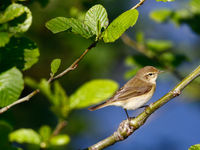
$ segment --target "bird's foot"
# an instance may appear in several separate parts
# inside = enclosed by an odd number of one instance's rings
[[[114,134],[114,135],[116,138],[116,140],[123,140],[131,134],[132,134],[134,130],[133,126],[130,125],[130,120],[129,119],[133,119],[135,117],[133,117],[129,118],[128,120],[125,120],[121,123],[120,124],[118,129]],[[126,133],[125,136],[124,135],[123,137],[124,133]]]
[[[145,108],[149,107],[149,105],[145,105],[140,107],[138,108]]]

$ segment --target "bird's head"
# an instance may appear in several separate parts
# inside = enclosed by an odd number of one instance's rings
[[[145,80],[152,83],[155,83],[158,76],[158,74],[162,73],[164,71],[161,71],[152,66],[147,66],[143,68],[138,71],[136,75],[137,77],[143,79],[141,80]]]

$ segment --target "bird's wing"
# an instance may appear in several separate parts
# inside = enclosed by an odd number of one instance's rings
[[[121,101],[126,100],[130,98],[139,96],[149,92],[153,87],[154,89],[154,85],[152,84],[147,84],[146,82],[144,87],[144,82],[146,81],[141,80],[137,79],[139,80],[133,80],[131,84],[127,83],[132,86],[127,86],[127,85],[121,88],[108,100],[106,101],[108,102]]]

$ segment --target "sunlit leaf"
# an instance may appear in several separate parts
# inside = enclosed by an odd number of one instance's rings
[[[13,22],[14,24],[14,26],[13,27],[12,22],[10,22],[9,23],[9,31],[14,33],[19,32],[24,32],[28,30],[32,22],[32,16],[31,11],[28,9],[29,8],[20,4],[12,3],[14,4],[12,4],[8,7],[6,8],[5,12],[1,15],[0,16],[0,24],[6,23],[6,22],[10,21],[15,21],[14,19],[21,17],[25,14],[25,16],[23,20],[23,22],[18,23],[20,22],[15,23]]]
[[[68,135],[64,134],[59,134],[61,135],[53,136],[50,140],[50,144],[54,146],[60,146],[68,144],[70,141],[70,137]]]
[[[12,68],[12,69],[6,71],[2,73],[0,73],[0,107],[3,107],[8,105],[12,103],[18,99],[22,91],[24,86],[22,85],[24,84],[21,72],[17,69],[16,68]]]
[[[40,135],[38,133],[31,129],[19,129],[9,134],[9,138],[11,142],[23,143],[36,144],[40,144],[41,140]]]
[[[0,32],[0,47],[3,47],[4,46],[9,42],[10,38],[9,33],[5,32]]]
[[[65,91],[59,83],[57,80],[54,84],[54,90],[53,97],[51,101],[52,102],[52,106],[51,108],[59,117],[63,117],[65,118],[67,117],[70,110],[69,104],[69,100]]]
[[[113,93],[117,90],[118,86],[118,85],[115,81],[111,80],[103,79],[99,79],[97,80],[93,80],[89,82],[86,83],[79,88],[75,93],[70,96],[70,108],[82,108],[87,107],[91,105],[96,104],[104,100],[105,100],[113,95]]]
[[[38,61],[39,53],[39,51],[37,45],[33,42],[26,38],[13,38],[15,37],[11,38],[9,44],[8,43],[5,47],[1,47],[0,50],[0,65],[1,63],[0,72],[1,72],[8,69],[13,67],[14,66],[22,70],[26,70],[28,69],[34,64]]]
[[[107,29],[103,32],[103,39],[105,43],[113,42],[119,38],[128,28],[134,26],[138,18],[139,14],[139,13],[136,9],[132,9],[130,10],[129,10],[125,12],[119,16],[112,22],[110,24]]]
[[[105,29],[108,25],[108,21],[106,9],[101,5],[99,4],[97,5],[96,5],[89,9],[86,14],[84,23],[88,25],[92,30],[93,34],[96,34],[97,36],[98,37],[101,33],[102,28]]]
[[[94,35],[92,32],[92,31],[89,26],[88,26],[81,21],[73,18],[58,17],[53,19],[52,19],[46,23],[46,27],[51,31],[54,33],[58,33],[63,31],[67,31],[68,30],[76,34],[80,34],[82,36],[86,38],[89,38]]]
[[[51,31],[54,33],[57,33],[68,30],[71,27],[69,23],[69,21],[70,23],[69,18],[61,17],[57,17],[55,18],[54,18],[50,20],[46,23],[46,27]]]
[[[39,133],[41,137],[41,140],[44,141],[48,141],[49,137],[50,139],[51,133],[52,132],[50,127],[46,125],[43,125],[41,128],[40,126]]]
[[[191,146],[188,150],[200,150],[200,144],[196,144],[196,145]]]
[[[161,23],[167,21],[169,19],[173,12],[171,10],[167,9],[161,9],[159,10],[155,10],[150,13],[150,18],[159,23]]]
[[[53,75],[57,72],[59,68],[61,63],[61,59],[54,59],[51,63],[51,71]]]
[[[48,99],[52,100],[53,98],[53,94],[52,94],[50,85],[46,79],[41,79],[40,83],[39,83],[38,87],[41,91]]]

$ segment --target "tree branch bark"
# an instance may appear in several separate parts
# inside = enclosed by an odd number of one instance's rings
[[[48,82],[49,84],[55,80],[60,78],[69,72],[77,68],[78,66],[78,64],[91,49],[95,47],[98,42],[99,41],[96,41],[94,42],[82,53],[80,57],[75,60],[68,68],[56,76],[55,77],[51,76],[50,77],[48,80]],[[0,114],[4,113],[5,112],[9,109],[18,104],[22,103],[26,101],[28,101],[35,95],[41,91],[38,89],[34,90],[33,92],[26,96],[22,98],[7,106],[0,109]]]
[[[180,95],[183,89],[189,84],[196,78],[199,76],[200,76],[200,66],[199,66],[191,73],[171,90],[171,91],[155,102],[151,104],[140,114],[137,117],[130,120],[125,120],[121,123],[120,124],[117,130],[112,135],[89,147],[88,146],[88,150],[100,150],[112,145],[127,138],[128,137],[138,129],[145,123],[149,116],[162,106],[175,97]]]

